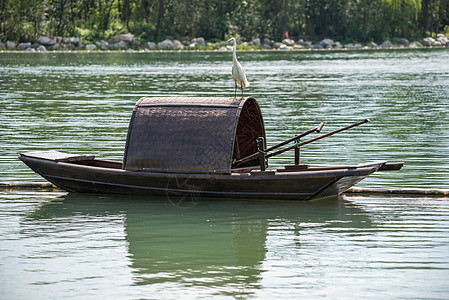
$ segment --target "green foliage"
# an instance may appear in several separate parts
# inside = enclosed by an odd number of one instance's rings
[[[241,45],[237,45],[236,49],[237,48],[239,50],[255,50],[260,49],[260,48],[254,45],[249,46]]]
[[[154,40],[155,38],[155,24],[148,23],[144,22],[140,21],[142,22],[130,22],[129,26],[128,27],[130,32],[132,32],[135,36],[141,40]]]
[[[230,0],[226,1],[218,0],[0,0],[0,40],[33,41],[42,35],[67,36],[80,36],[83,40],[92,41],[107,39],[116,34],[130,32],[141,40],[158,42],[169,36],[178,39],[201,36],[208,40],[224,40],[232,36],[248,41],[253,39],[266,37],[279,41],[288,35],[295,38],[304,37],[314,39],[329,37],[345,42],[361,41],[380,41],[393,37],[404,37],[408,38],[429,33],[447,32],[449,24],[449,0]]]
[[[24,0],[20,1],[8,0],[0,0],[0,37],[5,40],[8,39],[17,41],[22,40],[27,40],[34,41],[39,33],[45,30],[45,18],[43,17],[46,6],[41,0]]]

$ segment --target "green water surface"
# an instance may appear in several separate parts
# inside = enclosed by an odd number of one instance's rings
[[[303,203],[191,199],[181,204],[168,198],[81,194],[72,194],[57,190],[1,190],[0,197],[0,299],[296,299],[449,299],[449,202],[447,198],[350,196]],[[304,147],[301,151],[302,163],[314,165],[353,164],[382,160],[406,162],[402,171],[373,174],[357,186],[372,187],[449,188],[449,127],[447,123],[449,104],[449,50],[274,52],[242,52],[238,55],[252,85],[244,93],[253,96],[260,102],[267,131],[268,144],[274,144],[325,121],[324,133],[370,117],[372,122]],[[234,86],[231,76],[231,53],[207,52],[168,53],[0,53],[0,182],[44,180],[21,164],[16,155],[21,152],[51,149],[82,154],[94,154],[99,158],[122,160],[128,124],[135,102],[142,96],[234,96]],[[279,167],[293,162],[293,152],[270,160],[270,166]]]
[[[302,163],[311,165],[340,164],[355,164],[378,160],[405,161],[405,167],[401,172],[379,173],[362,182],[361,186],[427,187],[442,188],[449,186],[449,127],[447,123],[449,104],[449,50],[436,50],[366,51],[354,52],[240,52],[239,56],[252,86],[245,91],[245,95],[253,95],[260,103],[266,126],[268,143],[274,144],[315,126],[321,121],[325,122],[324,133],[367,118],[372,119],[371,123],[306,146],[302,150]],[[231,53],[211,52],[157,53],[0,53],[0,112],[1,128],[0,169],[6,169],[18,165],[17,154],[21,152],[51,149],[76,153],[91,153],[100,158],[122,160],[128,124],[134,104],[141,96],[234,96],[234,85],[230,74]],[[22,166],[1,174],[1,181],[37,181],[41,178]],[[270,159],[270,166],[277,167],[294,162],[292,152]]]

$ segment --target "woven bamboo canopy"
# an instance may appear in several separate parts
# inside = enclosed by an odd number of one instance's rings
[[[130,121],[125,150],[123,168],[127,170],[140,171],[191,173],[230,173],[234,162],[239,159],[257,152],[256,138],[265,136],[265,130],[262,115],[257,100],[251,97],[241,100],[224,97],[143,97],[136,104]],[[259,159],[246,162],[245,166],[259,166]]]

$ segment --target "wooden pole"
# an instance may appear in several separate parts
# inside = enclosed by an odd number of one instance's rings
[[[305,145],[316,141],[330,136],[345,130],[370,122],[370,119],[366,119],[362,121],[361,121],[337,130],[328,133],[312,139],[304,142],[299,143],[299,144],[288,147],[266,155],[266,159],[267,158],[283,153],[296,147],[300,147]]]
[[[312,129],[305,131],[305,132],[284,141],[268,148],[264,151],[267,153],[271,151],[287,144],[295,140],[297,140],[311,133],[316,132],[320,132],[324,125],[323,121],[318,126]],[[250,155],[239,160],[235,162],[235,165],[239,165],[244,163],[252,159],[254,159],[260,154],[256,152],[256,153]]]
[[[390,189],[384,188],[359,188],[351,187],[343,193],[348,194],[379,194],[402,195],[412,195],[419,196],[417,195],[428,196],[438,196],[449,197],[449,189],[424,189],[402,188],[394,188]]]
[[[319,133],[324,125],[324,124],[322,121],[318,126],[312,129],[306,131],[302,133],[275,145],[270,147],[266,149],[266,152],[269,152],[275,149],[285,145],[291,142],[298,140],[303,137],[304,137],[309,134],[314,132],[318,132]]]
[[[260,167],[261,171],[265,171],[266,170],[265,159],[265,153],[266,153],[264,148],[265,142],[264,144],[264,139],[263,137],[259,137],[257,140],[257,145],[259,153]]]
[[[297,147],[295,149],[295,165],[299,165],[300,163],[300,149],[301,148]],[[299,143],[299,140],[298,141]]]

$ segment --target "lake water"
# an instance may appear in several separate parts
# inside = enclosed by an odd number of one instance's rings
[[[302,203],[215,201],[196,199],[193,207],[180,207],[163,198],[68,194],[58,190],[4,190],[0,191],[0,261],[1,299],[41,298],[56,299],[73,297],[78,298],[176,299],[183,298],[291,298],[295,296],[310,298],[346,298],[449,299],[449,199],[445,198],[346,196],[342,198]],[[330,52],[238,52],[252,87],[243,92],[259,100],[266,126],[268,143],[273,144],[325,122],[324,133],[370,117],[372,122],[306,146],[301,151],[302,163],[314,165],[362,163],[375,160],[405,161],[402,171],[374,174],[357,185],[363,187],[449,188],[449,128],[447,121],[449,106],[449,49],[436,50],[404,50]],[[135,102],[142,96],[234,96],[234,85],[230,74],[231,54],[214,52],[157,53],[0,53],[0,182],[44,180],[21,164],[16,155],[21,152],[52,149],[116,160],[122,159],[129,119]],[[293,163],[292,152],[270,160],[270,167]]]

